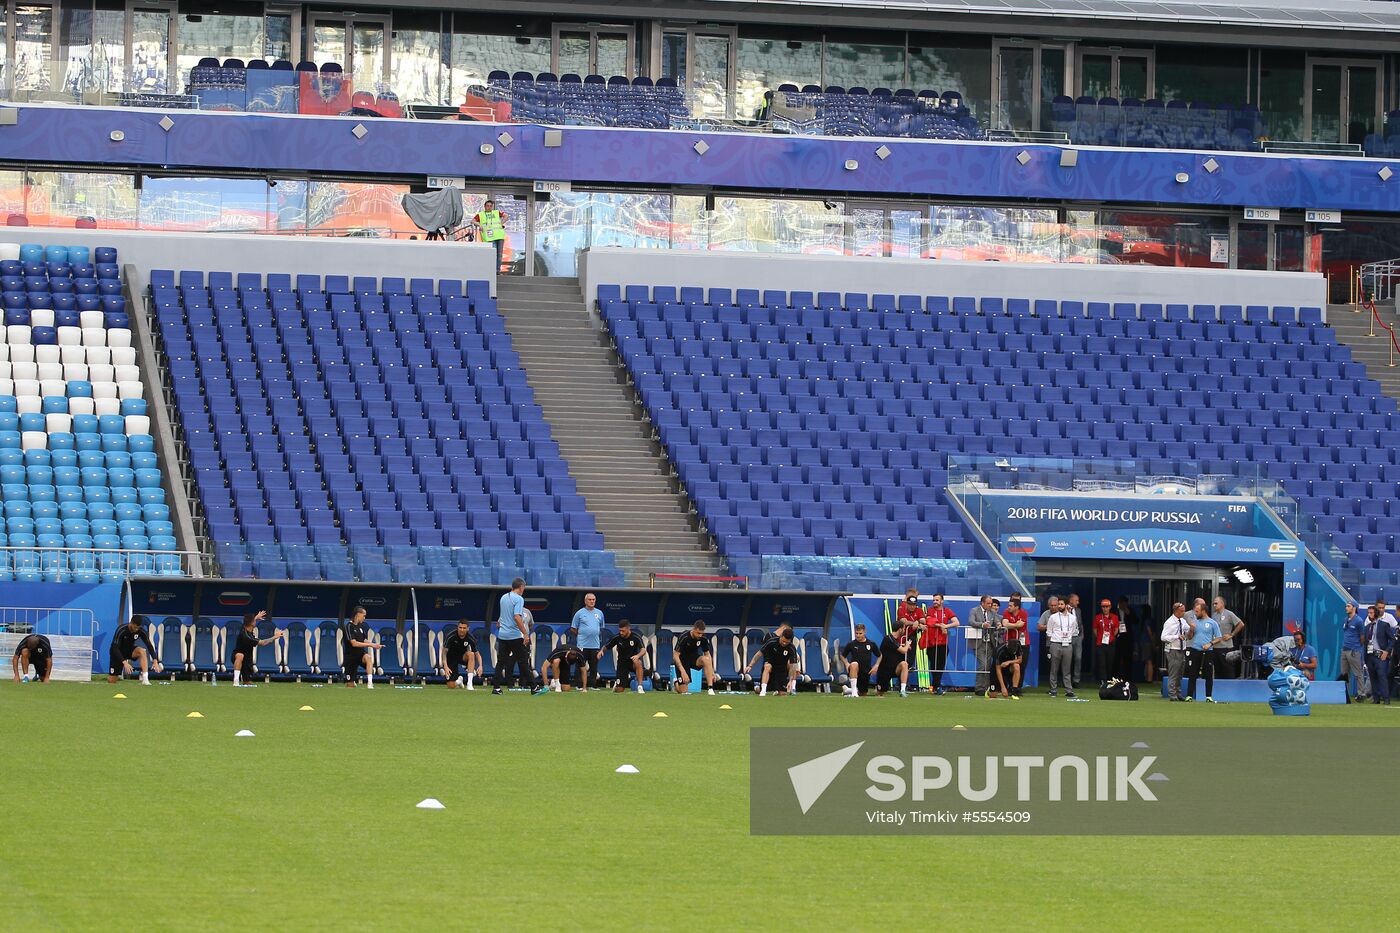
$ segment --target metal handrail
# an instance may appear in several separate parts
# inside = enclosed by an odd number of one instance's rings
[[[132,549],[0,546],[0,567],[10,572],[36,572],[42,574],[84,572],[109,573],[119,568],[103,565],[109,562],[103,558],[120,558],[120,570],[124,577],[140,575],[167,575],[159,567],[173,559],[179,560],[179,576],[191,576],[190,569],[196,566],[203,567],[204,555],[197,551]],[[133,558],[145,558],[138,567],[133,568]]]
[[[1380,318],[1377,306],[1373,300],[1368,297],[1363,300],[1363,306],[1370,311],[1372,324],[1369,336],[1375,337],[1375,324],[1379,323],[1382,329],[1386,331],[1390,338],[1390,344],[1388,348],[1388,367],[1396,367],[1396,357],[1400,352],[1400,343],[1393,328]]]

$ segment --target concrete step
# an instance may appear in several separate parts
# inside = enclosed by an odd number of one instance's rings
[[[684,495],[607,335],[597,326],[575,280],[550,280],[538,288],[539,279],[504,281],[498,291],[498,305],[533,392],[587,507],[595,516],[607,548],[628,553],[627,577],[632,585],[646,585],[648,572],[678,567],[680,572],[713,575],[722,573],[723,562],[714,551],[708,535],[700,531],[689,500]]]

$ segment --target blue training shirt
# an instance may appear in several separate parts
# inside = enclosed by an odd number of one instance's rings
[[[1221,631],[1218,624],[1212,619],[1208,617],[1191,619],[1195,624],[1195,633],[1191,640],[1191,647],[1200,650],[1204,650],[1207,644],[1221,635]]]
[[[516,621],[515,616],[524,614],[524,597],[511,590],[501,596],[499,626],[497,636],[499,640],[521,640],[524,636]]]
[[[1362,640],[1364,635],[1366,621],[1364,617],[1358,613],[1348,620],[1344,620],[1342,624],[1343,641],[1341,649],[1361,652],[1363,648]]]
[[[581,648],[596,649],[601,649],[601,634],[604,617],[602,611],[596,608],[590,609],[583,607],[578,610],[572,620],[571,626],[577,630],[577,647]]]

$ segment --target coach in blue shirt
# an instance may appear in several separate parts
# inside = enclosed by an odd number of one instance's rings
[[[602,644],[601,640],[604,617],[602,611],[596,608],[597,599],[595,594],[587,593],[584,597],[584,606],[577,611],[572,619],[570,631],[584,659],[579,664],[580,690],[585,691],[591,686],[597,686],[598,655]]]
[[[1370,695],[1369,678],[1365,663],[1365,619],[1357,613],[1357,603],[1348,602],[1345,609],[1346,615],[1342,625],[1343,640],[1340,661],[1340,673],[1346,685],[1348,703],[1357,702]]]
[[[1194,633],[1186,648],[1187,684],[1185,698],[1189,701],[1194,699],[1196,679],[1204,673],[1206,702],[1214,704],[1213,687],[1215,671],[1215,645],[1222,639],[1220,627],[1209,614],[1205,600],[1197,597],[1194,604]]]
[[[523,597],[525,581],[517,576],[512,582],[511,589],[501,597],[497,636],[496,674],[492,695],[501,695],[505,684],[511,675],[512,668],[519,668],[521,685],[530,685],[532,694],[541,692],[542,688],[535,682],[529,652],[529,629]]]

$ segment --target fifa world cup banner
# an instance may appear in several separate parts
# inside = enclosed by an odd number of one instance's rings
[[[1248,536],[1268,536],[1256,520],[1256,506],[1252,499],[1228,496],[1151,496],[1117,497],[1068,492],[1040,493],[982,491],[980,501],[984,527],[996,528],[1002,536],[1024,532],[1061,532],[1121,528],[1158,528],[1213,534]]]

